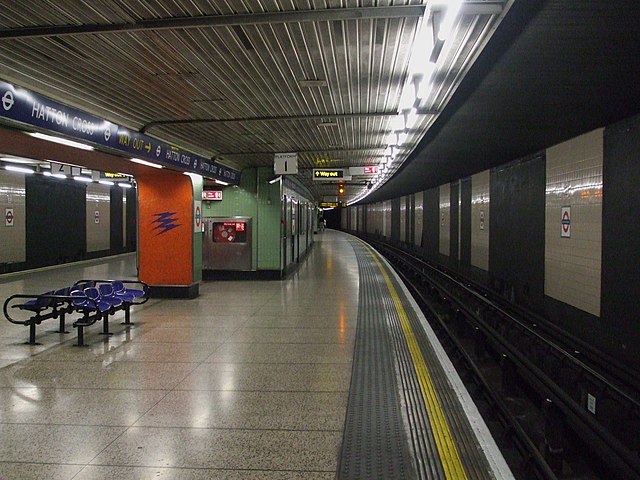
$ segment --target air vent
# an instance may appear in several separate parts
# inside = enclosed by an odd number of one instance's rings
[[[306,88],[310,88],[325,87],[328,85],[327,81],[322,79],[303,79],[298,81],[300,87]]]

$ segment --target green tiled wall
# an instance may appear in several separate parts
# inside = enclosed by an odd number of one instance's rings
[[[276,183],[272,185],[267,182],[273,175],[273,171],[270,167],[246,169],[242,171],[240,186],[221,187],[223,191],[223,201],[203,201],[203,217],[242,216],[252,217],[253,238],[252,251],[252,270],[280,270],[280,184]]]
[[[272,168],[260,168],[257,173],[259,190],[258,193],[258,215],[260,227],[260,234],[258,237],[258,246],[259,256],[258,269],[273,270],[279,270],[281,263],[281,219],[280,190],[280,181],[269,185],[268,180],[273,177]]]

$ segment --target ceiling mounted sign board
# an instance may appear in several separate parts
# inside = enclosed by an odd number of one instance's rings
[[[277,175],[298,174],[298,153],[276,153],[274,157],[274,174]]]

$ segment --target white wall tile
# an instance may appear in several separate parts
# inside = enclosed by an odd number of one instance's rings
[[[490,207],[490,171],[486,170],[472,176],[471,215],[471,264],[476,267],[488,271],[489,267],[489,251],[490,233],[489,229]]]
[[[26,194],[24,174],[2,170],[0,173],[0,211],[2,218],[0,225],[0,263],[14,263],[26,261]],[[12,226],[6,226],[6,221],[5,217],[7,209],[13,209],[13,219]]]
[[[414,210],[415,214],[414,219],[414,237],[413,241],[415,246],[421,246],[422,242],[423,219],[424,203],[424,192],[419,192],[415,194],[415,203]]]
[[[602,229],[602,199],[603,129],[599,129],[547,149],[546,155],[545,238],[545,294],[551,297],[597,316],[600,315]],[[571,207],[570,238],[561,237],[561,217],[562,207]]]

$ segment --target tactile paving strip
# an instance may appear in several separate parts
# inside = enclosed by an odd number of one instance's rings
[[[385,293],[380,288],[385,284],[379,279],[375,279],[375,265],[366,255],[361,246],[355,244],[360,273],[359,308],[352,374],[342,447],[338,468],[338,479],[402,479],[415,478],[409,442],[404,430],[401,403],[396,377],[393,342],[387,323],[387,313],[384,300]]]
[[[368,478],[437,479],[446,478],[414,366],[400,322],[399,315],[382,274],[369,249],[354,240],[353,245],[358,261],[360,273],[360,302],[353,371],[341,457],[339,461],[338,479]],[[406,314],[428,368],[452,436],[468,479],[478,480],[494,478],[466,416],[429,341],[413,309],[406,309]],[[392,283],[406,305],[404,295],[394,279]]]

